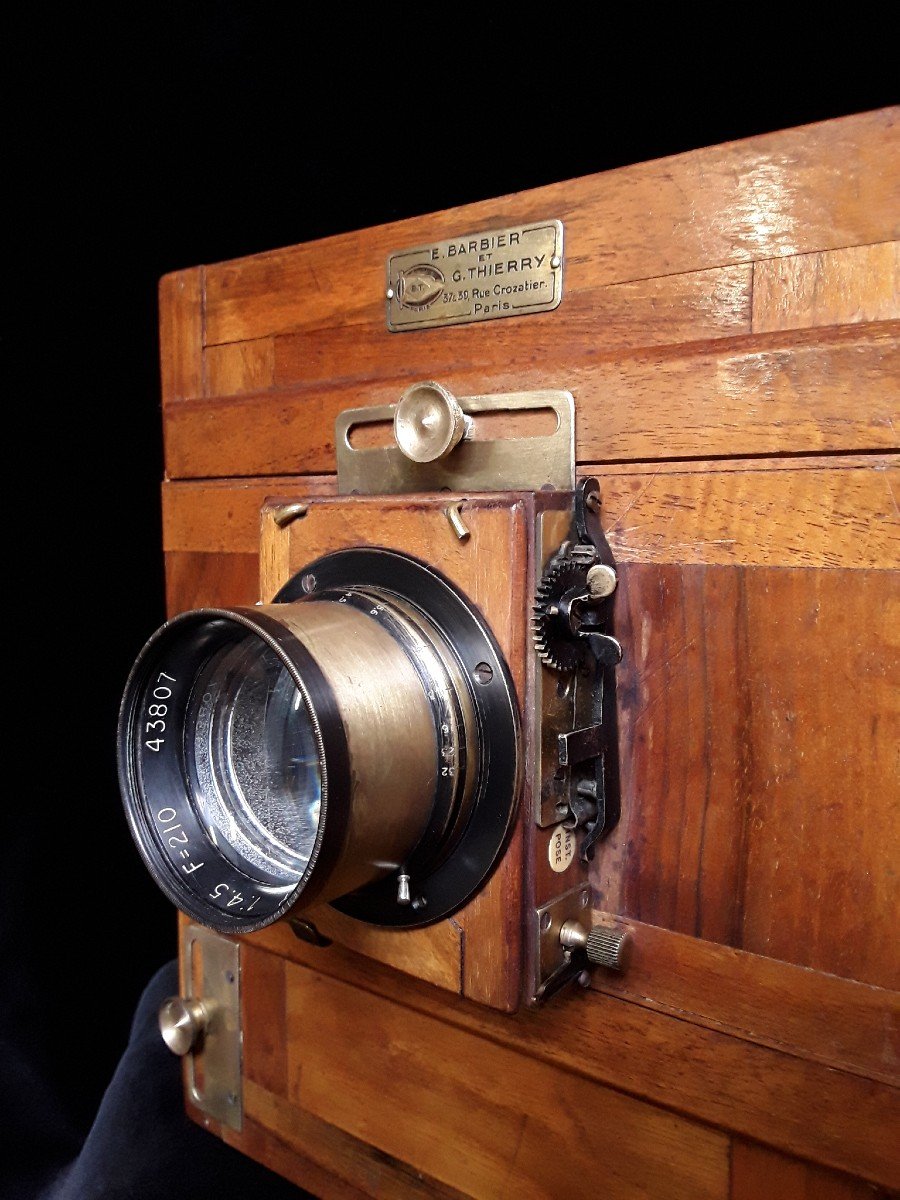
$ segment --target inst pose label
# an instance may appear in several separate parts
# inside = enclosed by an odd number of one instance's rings
[[[557,873],[563,872],[571,863],[575,855],[576,843],[574,832],[565,828],[561,823],[552,830],[548,848],[548,856],[551,867]]]
[[[454,237],[425,246],[395,252],[387,258],[387,326],[393,332],[537,313],[554,309],[561,303],[563,279],[563,227],[561,221],[553,220]]]

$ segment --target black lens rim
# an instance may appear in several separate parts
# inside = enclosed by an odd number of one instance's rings
[[[345,840],[350,793],[350,764],[346,737],[334,694],[314,658],[296,637],[266,614],[236,609],[200,609],[173,618],[150,639],[137,658],[126,685],[119,716],[118,743],[119,780],[128,823],[139,852],[157,885],[177,907],[199,922],[222,933],[246,933],[267,926],[283,916],[303,896],[305,902],[314,898],[337,860]],[[250,632],[268,645],[285,665],[307,706],[317,743],[322,786],[319,823],[310,860],[298,883],[282,887],[262,886],[227,860],[210,839],[190,803],[183,744],[185,718],[193,684],[201,666],[216,649]],[[143,718],[148,686],[160,670],[185,685],[167,702],[167,724],[173,731],[166,753],[148,751],[137,726]],[[157,817],[171,810],[176,815],[162,823]]]
[[[522,770],[519,748],[521,724],[516,692],[505,658],[486,623],[465,595],[431,566],[411,556],[387,548],[369,547],[335,551],[306,565],[276,595],[274,604],[331,598],[322,593],[373,588],[411,604],[437,627],[455,654],[467,683],[479,728],[482,762],[471,817],[451,853],[411,882],[411,905],[398,905],[399,870],[331,903],[337,910],[366,923],[393,928],[417,928],[442,920],[459,910],[486,882],[509,840],[518,807]],[[474,669],[484,662],[492,669],[490,682],[475,683]]]

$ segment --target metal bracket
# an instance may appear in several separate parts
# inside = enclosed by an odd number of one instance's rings
[[[208,1019],[200,1044],[187,1055],[187,1084],[192,1102],[211,1118],[237,1131],[242,1129],[242,1038],[240,992],[240,945],[209,930],[191,924],[184,932],[181,947],[182,984],[186,999],[201,1000]]]
[[[548,487],[558,490],[571,490],[575,487],[574,399],[568,391],[541,391],[453,398],[469,422],[465,436],[444,457],[428,462],[412,461],[393,440],[387,445],[356,448],[351,444],[351,431],[361,426],[393,423],[397,405],[347,409],[337,417],[335,429],[338,493],[367,495],[454,491],[538,490]],[[505,412],[520,413],[526,411],[551,410],[557,421],[553,433],[495,438],[488,437],[486,415]]]
[[[568,984],[579,979],[587,965],[582,955],[566,946],[561,939],[562,926],[568,922],[591,923],[589,918],[591,898],[590,888],[586,883],[534,910],[532,918],[532,935],[536,977],[536,987],[530,1001],[533,1005],[541,1004]]]
[[[564,588],[574,579],[574,586],[559,595],[541,595],[538,629],[546,657],[549,645],[554,666],[563,661],[560,647],[549,642],[563,630],[562,645],[580,645],[585,649],[575,667],[555,675],[542,667],[536,681],[536,698],[542,721],[538,729],[541,747],[535,817],[541,828],[562,823],[566,829],[583,829],[580,857],[585,864],[593,858],[595,844],[612,830],[620,818],[619,795],[615,666],[622,657],[622,648],[611,634],[612,594],[616,586],[615,562],[599,521],[600,499],[597,479],[587,478],[575,490],[573,520],[569,536],[552,556],[548,550],[543,519],[538,524],[537,560],[549,573],[571,564]],[[552,613],[554,622],[548,634],[545,613]]]
[[[535,607],[535,643],[543,660],[560,672],[554,689],[543,669],[534,685],[541,715],[540,787],[536,791],[536,821],[544,828],[560,821],[566,829],[582,828],[581,860],[587,864],[594,856],[594,845],[608,834],[619,820],[616,696],[616,677],[611,669],[622,657],[622,648],[611,634],[613,591],[616,587],[616,565],[600,523],[600,488],[596,479],[583,479],[576,489],[570,534],[552,557],[547,552],[544,527],[539,523],[537,553],[545,572]],[[565,588],[558,595],[553,588]]]

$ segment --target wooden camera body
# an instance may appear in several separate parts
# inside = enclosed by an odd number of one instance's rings
[[[885,111],[771,135],[164,278],[161,293],[166,479],[162,492],[169,615],[200,607],[255,606],[334,551],[382,547],[426,563],[469,600],[491,631],[509,671],[518,717],[518,784],[515,811],[487,880],[450,916],[414,929],[383,928],[323,903],[243,937],[208,936],[182,916],[183,995],[203,995],[218,971],[234,990],[186,1066],[187,1111],[226,1141],[323,1197],[799,1197],[860,1198],[900,1183],[890,1129],[896,1103],[897,516],[891,489],[897,390],[896,112]],[[460,399],[550,392],[573,396],[577,480],[597,479],[599,523],[616,572],[608,631],[622,647],[622,662],[608,665],[602,739],[618,821],[583,854],[586,824],[563,832],[565,809],[542,811],[550,778],[560,778],[559,737],[586,723],[568,701],[563,677],[536,652],[531,621],[548,563],[574,535],[579,487],[497,471],[495,487],[471,482],[366,495],[338,489],[335,425],[348,410],[395,405],[412,380],[438,381]],[[402,249],[457,245],[554,221],[565,231],[553,296],[543,308],[441,322],[433,266],[395,267]],[[559,939],[564,922],[628,937],[624,961],[599,966]],[[485,437],[498,444],[533,433],[515,414],[493,413]],[[387,453],[388,426],[368,447]]]

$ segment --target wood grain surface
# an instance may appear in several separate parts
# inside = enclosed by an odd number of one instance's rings
[[[204,375],[204,327],[205,277],[203,268],[175,272],[162,278],[159,289],[161,380],[162,399],[164,404],[188,397],[202,395],[207,390]]]
[[[895,449],[900,367],[896,321],[839,328],[811,341],[808,333],[772,334],[683,351],[665,349],[637,355],[589,358],[565,355],[561,334],[552,331],[553,351],[502,355],[502,366],[467,368],[455,364],[384,378],[373,368],[365,380],[284,387],[271,392],[185,401],[166,409],[166,463],[170,478],[312,474],[335,471],[334,421],[345,408],[395,403],[411,377],[431,375],[460,395],[547,388],[569,389],[577,399],[576,455],[579,462],[864,451]],[[491,344],[502,345],[502,335],[494,335]]]
[[[730,1200],[888,1200],[890,1192],[861,1180],[783,1155],[768,1148],[735,1138],[732,1148]]]
[[[207,344],[241,341],[297,329],[360,323],[384,288],[384,262],[391,251],[485,228],[554,217],[564,221],[567,242],[566,295],[571,298],[583,288],[897,239],[898,219],[894,187],[897,174],[896,110],[888,109],[702,150],[355,233],[350,233],[209,268],[207,279]]]
[[[242,342],[207,347],[204,354],[206,373],[206,392],[212,395],[232,395],[265,390],[275,383],[275,341],[271,337]]]
[[[895,1086],[900,1082],[900,1010],[895,992],[797,966],[600,911],[594,914],[596,922],[629,931],[632,940],[627,972],[596,972],[591,980],[594,989],[762,1045]]]
[[[332,979],[289,966],[287,995],[289,1098],[297,1107],[472,1196],[492,1200],[498,1197],[564,1195],[576,1200],[597,1196],[598,1183],[609,1198],[625,1198],[650,1189],[660,1194],[659,1181],[664,1179],[670,1199],[696,1200],[723,1195],[728,1173],[728,1138],[552,1065],[522,1058],[511,1049],[486,1039],[474,1043],[460,1028]],[[606,1155],[601,1166],[592,1151],[593,1114],[602,1112],[606,1127],[631,1148],[629,1155]],[[361,1033],[366,1051],[342,1034],[348,1025]],[[565,1088],[566,1105],[553,1105],[551,1098]]]
[[[632,651],[617,672],[623,820],[598,853],[593,875],[602,908],[660,926],[881,986],[897,987],[899,969],[895,928],[898,897],[893,838],[897,817],[896,760],[900,687],[896,646],[900,593],[895,572],[629,564],[621,569],[616,606],[616,633]]]
[[[753,269],[752,328],[754,332],[820,327],[900,318],[900,243],[895,241],[756,262]]]
[[[896,500],[899,457],[888,455],[799,459],[680,463],[586,464],[582,473],[600,476],[605,531],[618,561],[729,565],[894,568],[900,561],[900,521]],[[260,509],[268,498],[311,500],[337,492],[333,476],[166,482],[163,488],[163,541],[166,551],[259,555]]]
[[[566,299],[565,309],[529,317],[530,329],[513,320],[469,324],[445,331],[430,331],[423,337],[386,337],[381,312],[362,325],[343,326],[275,337],[274,384],[279,387],[381,379],[398,379],[406,372],[469,375],[476,371],[495,379],[498,372],[508,373],[513,362],[530,376],[542,364],[557,376],[575,362],[612,353],[748,335],[752,330],[752,264],[735,266],[591,288]],[[209,396],[229,395],[231,390],[209,389]]]
[[[259,560],[257,554],[214,552],[173,551],[165,553],[166,597],[167,615],[173,616],[180,612],[202,607],[256,604],[258,597]]]
[[[892,1131],[900,1117],[900,1095],[894,1087],[729,1034],[597,992],[571,991],[546,1008],[510,1016],[464,1000],[411,979],[336,945],[323,950],[300,942],[283,926],[277,925],[250,937],[255,948],[286,958],[304,969],[285,976],[285,1004],[312,979],[331,978],[371,996],[382,996],[398,1006],[467,1032],[472,1039],[468,1059],[480,1063],[488,1041],[518,1053],[527,1071],[533,1059],[709,1125],[889,1187],[900,1187],[900,1171]],[[359,1047],[385,1038],[374,1002],[371,1021],[361,1016],[353,1031]],[[509,1091],[502,1076],[494,1077],[494,1092],[503,1104]],[[593,1171],[593,1147],[585,1146],[584,1169]],[[569,1084],[558,1084],[550,1094],[565,1098]],[[298,1039],[296,1062],[302,1062],[302,1042]],[[565,1197],[565,1190],[546,1194]],[[394,1085],[401,1086],[401,1071]]]

